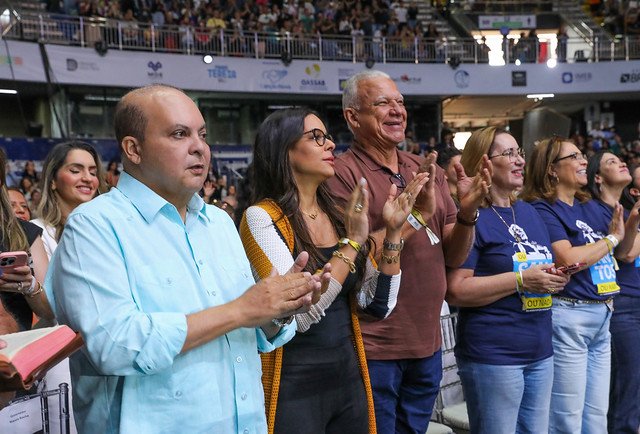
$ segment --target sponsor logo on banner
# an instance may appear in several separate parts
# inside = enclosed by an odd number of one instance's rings
[[[515,87],[526,87],[527,85],[527,75],[526,71],[512,71],[512,86]]]
[[[288,75],[288,71],[283,69],[268,69],[263,72],[261,76],[263,80],[259,83],[259,87],[266,90],[291,90],[291,85],[284,83],[280,82]]]
[[[421,83],[421,78],[419,77],[413,77],[406,75],[408,74],[404,74],[399,77],[392,77],[392,80],[396,83],[400,83],[412,85],[416,85]]]
[[[71,72],[78,71],[98,71],[100,69],[96,63],[92,62],[77,61],[76,59],[72,58],[66,58],[66,69]]]
[[[454,80],[458,88],[466,88],[469,86],[470,82],[470,75],[467,71],[463,70],[458,70],[454,75]]]
[[[640,69],[636,69],[631,72],[621,74],[620,79],[620,83],[636,83],[640,82]]]
[[[23,58],[18,56],[0,56],[0,65],[10,65],[8,64],[16,65],[18,66],[23,65]]]
[[[148,77],[151,79],[161,79],[163,78],[163,74],[160,70],[162,69],[162,63],[158,61],[157,62],[149,61],[146,66],[150,69],[147,73]]]
[[[236,70],[231,69],[226,65],[217,65],[212,68],[208,68],[208,77],[211,78],[216,79],[217,81],[222,83],[228,80],[233,80],[237,78],[237,74]]]
[[[585,83],[591,81],[592,77],[592,72],[571,73],[573,72],[563,72],[562,75],[562,83],[566,84],[577,83]]]
[[[306,67],[305,68],[305,74],[310,78],[305,78],[301,79],[300,84],[300,90],[327,91],[327,87],[326,83],[324,79],[319,78],[321,72],[321,68],[319,64],[315,63]]]
[[[345,89],[346,82],[351,76],[355,74],[355,70],[350,68],[339,68],[338,71],[338,77],[340,77],[338,83],[339,87],[338,87],[340,92],[341,92]]]

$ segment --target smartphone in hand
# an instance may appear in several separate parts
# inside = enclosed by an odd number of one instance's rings
[[[13,252],[4,252],[0,253],[0,275],[10,271],[17,267],[27,265],[28,263],[28,256],[26,252],[22,251],[15,251]]]
[[[579,262],[569,265],[565,266],[557,267],[557,270],[565,274],[570,275],[582,270],[587,264],[583,262]]]

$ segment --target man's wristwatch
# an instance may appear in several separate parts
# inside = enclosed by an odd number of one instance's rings
[[[276,318],[272,319],[272,323],[281,328],[292,323],[294,317],[292,314],[291,316],[282,318]]]
[[[468,226],[475,226],[478,220],[479,216],[479,212],[480,211],[476,210],[475,215],[472,221],[468,221],[461,218],[460,213],[459,211],[456,217],[457,222],[463,225]]]

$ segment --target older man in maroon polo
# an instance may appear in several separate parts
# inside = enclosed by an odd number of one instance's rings
[[[363,317],[361,323],[373,391],[378,432],[382,434],[403,433],[424,433],[427,429],[442,375],[441,340],[439,317],[446,290],[446,267],[457,267],[463,263],[473,242],[477,210],[490,182],[490,163],[485,159],[482,175],[476,178],[466,177],[460,165],[458,188],[460,207],[459,212],[451,199],[443,171],[435,166],[433,153],[425,159],[397,149],[397,145],[404,140],[407,115],[403,97],[390,77],[381,71],[366,70],[350,78],[346,83],[343,95],[343,114],[354,137],[353,147],[336,159],[336,175],[327,182],[338,201],[346,200],[359,179],[363,176],[368,181],[370,196],[369,215],[372,233],[378,247],[388,243],[379,230],[383,227],[381,213],[391,182],[401,191],[417,171],[430,171],[430,180],[423,189],[403,231],[404,242],[393,247],[402,251],[402,278],[397,307],[387,319],[377,322]]]

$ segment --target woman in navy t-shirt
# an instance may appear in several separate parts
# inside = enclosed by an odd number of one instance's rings
[[[582,263],[582,270],[573,275],[563,291],[553,297],[553,325],[554,379],[551,400],[549,433],[606,433],[610,369],[610,342],[609,325],[613,297],[620,291],[616,279],[616,262],[612,254],[615,247],[623,240],[625,231],[621,207],[617,205],[612,217],[593,211],[594,204],[585,190],[587,161],[576,145],[567,139],[555,137],[537,143],[526,169],[527,176],[522,194],[523,199],[532,202],[548,230],[555,259],[558,266]]]
[[[616,273],[617,282],[620,287],[620,293],[615,300],[615,308],[611,317],[610,328],[612,343],[612,379],[609,410],[609,433],[637,433],[640,426],[640,377],[637,372],[640,361],[640,275],[638,271],[640,248],[640,237],[638,233],[640,202],[635,203],[627,201],[625,212],[625,237],[615,251],[615,256],[618,260],[619,269]],[[631,175],[625,163],[611,152],[601,151],[590,158],[587,169],[588,185],[589,190],[594,199],[590,211],[604,215],[605,219],[611,219],[615,207],[628,184],[631,188],[626,188],[629,198],[634,187]],[[640,186],[640,170],[636,170],[635,180]]]
[[[525,160],[516,140],[504,131],[489,127],[473,133],[465,147],[461,162],[467,174],[471,176],[478,172],[484,154],[488,154],[493,166],[492,184],[489,197],[479,213],[474,246],[462,268],[449,272],[447,301],[460,307],[457,343],[455,350],[468,410],[471,432],[492,434],[535,433],[547,432],[549,408],[553,371],[551,335],[551,294],[563,288],[569,278],[553,269],[550,240],[533,207],[527,203],[515,200],[515,192],[522,187]]]

